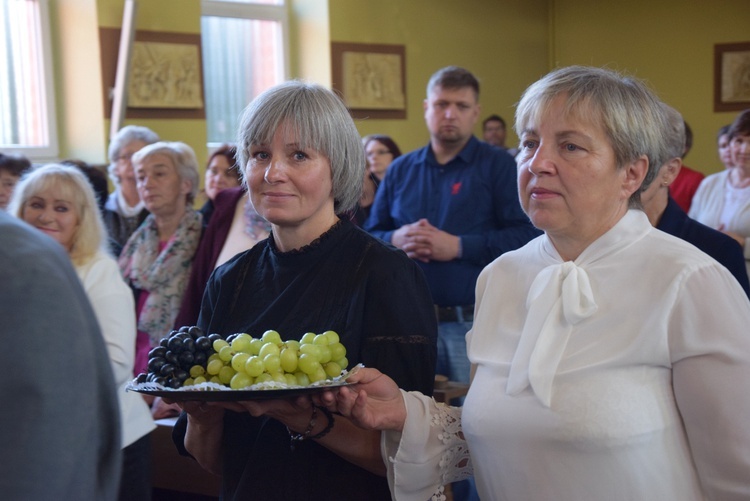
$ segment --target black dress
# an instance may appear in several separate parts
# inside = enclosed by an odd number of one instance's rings
[[[300,250],[282,253],[276,249],[271,238],[240,254],[214,272],[206,289],[199,324],[206,332],[226,335],[245,331],[258,338],[267,329],[277,330],[284,339],[298,339],[307,331],[319,333],[332,328],[339,334],[351,366],[360,362],[388,374],[404,389],[432,393],[436,356],[436,321],[432,300],[421,269],[402,252],[376,239],[346,220],[342,220],[316,241]],[[275,420],[227,411],[223,437],[224,463],[222,499],[295,500],[385,500],[390,498],[386,480],[349,463],[313,441],[303,441],[292,452],[287,428]],[[183,450],[185,416],[181,416],[182,425],[175,428],[175,442]]]

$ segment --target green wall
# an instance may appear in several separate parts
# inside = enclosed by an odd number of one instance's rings
[[[713,113],[713,56],[714,44],[750,41],[750,2],[746,0],[723,0],[712,2],[697,0],[633,0],[603,3],[599,0],[551,0],[551,24],[554,35],[554,65],[584,64],[608,67],[626,72],[646,80],[662,99],[682,113],[694,132],[694,144],[684,163],[707,174],[723,169],[716,152],[715,132],[723,125],[732,121],[736,113]]]
[[[422,105],[427,79],[436,69],[453,64],[469,68],[481,81],[482,118],[497,112],[512,124],[514,107],[525,87],[556,66],[574,64],[604,65],[646,79],[664,100],[682,112],[695,133],[695,144],[685,163],[706,173],[719,170],[714,138],[716,129],[732,120],[735,113],[713,113],[713,44],[750,40],[750,0],[721,0],[710,4],[697,0],[630,0],[626,2],[603,2],[599,0],[384,0],[290,0],[291,76],[330,85],[330,42],[404,44],[406,51],[407,119],[357,121],[361,134],[388,133],[406,151],[425,145],[428,139],[423,119]],[[124,0],[52,0],[51,7],[61,158],[76,156],[92,163],[105,163],[109,122],[102,118],[99,53],[95,45],[99,27],[120,27]],[[200,0],[142,0],[138,2],[137,29],[197,33],[200,29]],[[194,147],[202,163],[207,156],[204,120],[139,120],[167,139],[182,140]],[[517,141],[512,132],[508,141]]]
[[[137,4],[136,29],[146,31],[200,34],[201,0],[139,0]],[[151,128],[164,140],[185,142],[193,148],[202,167],[207,160],[208,154],[206,145],[207,137],[205,120],[197,119],[131,119],[125,118],[123,125],[137,124]],[[97,0],[99,26],[119,28],[122,22],[124,0]],[[109,120],[105,120],[104,125],[108,137],[109,127]]]
[[[422,103],[428,78],[439,68],[450,65],[464,66],[480,79],[482,118],[496,112],[512,123],[513,108],[524,88],[547,71],[549,49],[547,0],[469,0],[458,2],[451,0],[375,0],[369,1],[329,0],[331,42],[404,44],[406,51],[407,118],[400,120],[360,120],[357,124],[361,134],[382,133],[391,135],[404,152],[425,145],[429,138],[424,124]],[[515,141],[515,136],[511,134],[508,139]]]

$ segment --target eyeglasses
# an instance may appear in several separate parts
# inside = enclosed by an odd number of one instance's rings
[[[373,155],[377,155],[379,156],[381,155],[392,154],[389,150],[385,149],[380,149],[382,150],[374,150],[367,153],[367,156]]]
[[[115,157],[115,161],[119,162],[122,161],[131,161],[132,157],[133,157],[134,153],[125,153],[127,154],[120,155]]]

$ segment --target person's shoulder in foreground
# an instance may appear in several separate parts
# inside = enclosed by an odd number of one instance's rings
[[[0,212],[0,315],[2,322],[0,333],[4,346],[0,358],[3,367],[26,368],[15,377],[2,379],[0,390],[7,404],[0,416],[0,462],[5,469],[0,477],[0,492],[4,499],[116,499],[118,489],[120,462],[120,439],[118,407],[109,359],[96,319],[68,257],[57,243],[7,214]]]

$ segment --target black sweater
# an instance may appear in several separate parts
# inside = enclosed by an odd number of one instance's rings
[[[307,331],[319,333],[331,329],[337,332],[346,348],[350,367],[360,362],[388,374],[403,388],[431,394],[435,370],[437,326],[431,297],[421,269],[402,252],[369,235],[348,221],[342,220],[317,240],[301,250],[282,253],[275,248],[272,237],[236,257],[216,270],[209,281],[203,301],[199,324],[206,332],[227,335],[237,332],[246,332],[258,338],[268,329],[278,330],[283,339],[298,339]],[[312,441],[301,442],[292,452],[286,427],[274,420],[227,412],[224,431],[224,466],[222,499],[369,500],[391,499],[386,480],[349,463]],[[184,431],[178,426],[175,439],[181,449]]]

